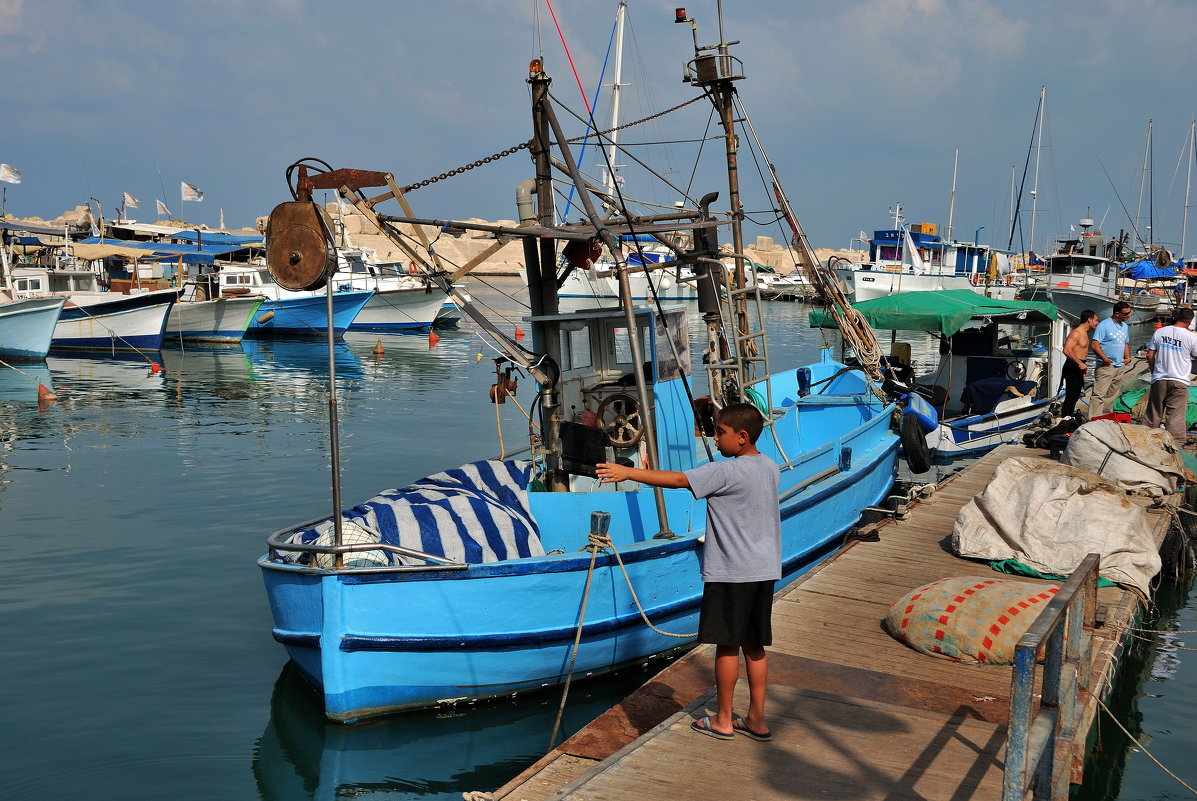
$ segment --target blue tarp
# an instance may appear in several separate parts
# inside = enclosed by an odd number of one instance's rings
[[[1144,259],[1124,265],[1120,270],[1127,276],[1135,280],[1177,277],[1178,273],[1174,269],[1158,267],[1153,260]]]
[[[245,236],[209,231],[201,231],[198,236],[206,250],[209,243],[224,245],[255,246],[264,247],[264,237],[260,235],[256,236]],[[197,233],[193,231],[180,231],[171,237],[188,242],[193,242],[197,240]]]
[[[200,251],[196,245],[184,243],[170,243],[121,240],[110,238],[101,239],[96,236],[80,241],[84,244],[107,244],[144,250],[156,255],[146,257],[147,261],[164,261],[177,262],[181,255],[183,263],[212,265],[216,256],[223,256],[245,248],[247,246],[226,244],[222,245],[204,243]]]

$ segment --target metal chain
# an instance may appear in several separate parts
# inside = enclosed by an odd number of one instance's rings
[[[529,140],[492,155],[435,176],[400,188],[401,193],[406,194],[413,190],[425,187],[457,175],[531,147],[533,140]],[[576,143],[594,137],[603,136],[650,121],[680,109],[706,96],[700,95],[675,106],[647,117],[602,131],[568,139],[568,143]]]

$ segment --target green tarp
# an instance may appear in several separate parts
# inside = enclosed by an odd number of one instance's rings
[[[1017,317],[1028,322],[1056,320],[1059,312],[1054,305],[1048,302],[1007,300],[989,298],[968,289],[906,292],[852,304],[852,308],[860,312],[874,329],[936,331],[948,337],[963,327],[971,318],[987,316],[997,318]],[[807,316],[812,327],[836,328],[833,318],[826,309],[812,309]]]

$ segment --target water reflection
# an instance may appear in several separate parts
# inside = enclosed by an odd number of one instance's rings
[[[276,682],[271,699],[269,721],[255,748],[252,769],[262,801],[385,797],[391,799],[460,798],[462,792],[473,790],[493,791],[545,753],[560,699],[558,692],[532,694],[509,701],[407,713],[348,726],[326,721],[318,698],[288,662]],[[634,670],[610,681],[575,684],[562,726],[570,734],[606,710],[620,696],[644,681],[647,674]]]
[[[53,391],[53,378],[48,365],[44,362],[17,363],[9,367],[0,366],[0,404],[10,403],[19,404],[38,404],[38,384],[44,385],[49,390]]]

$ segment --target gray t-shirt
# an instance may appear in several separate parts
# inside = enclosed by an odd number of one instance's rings
[[[711,462],[685,472],[694,497],[707,500],[707,523],[702,572],[703,582],[743,583],[781,579],[780,519],[778,497],[780,472],[773,460],[761,453]]]

